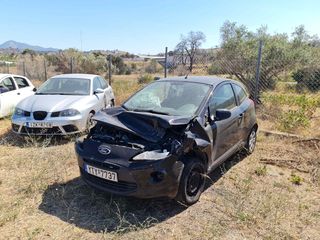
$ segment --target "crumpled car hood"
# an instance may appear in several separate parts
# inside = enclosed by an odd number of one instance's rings
[[[160,115],[152,113],[127,111],[121,107],[116,107],[101,111],[96,114],[93,119],[96,121],[101,122],[108,125],[128,132],[136,135],[144,139],[155,143],[162,139],[165,134],[167,129],[172,128],[183,126],[187,126],[192,119],[192,117],[174,116]]]

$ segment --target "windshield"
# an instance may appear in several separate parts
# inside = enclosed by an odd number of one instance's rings
[[[210,88],[210,86],[205,84],[186,82],[172,81],[168,82],[164,81],[156,82],[149,85],[134,95],[126,101],[122,106],[128,110],[133,111],[149,112],[168,115],[187,116],[193,116],[198,109],[201,103],[207,95]]]
[[[50,95],[54,94],[65,95],[89,95],[90,91],[90,80],[88,79],[74,78],[53,78],[49,79],[44,83],[40,86],[36,94],[43,94]]]

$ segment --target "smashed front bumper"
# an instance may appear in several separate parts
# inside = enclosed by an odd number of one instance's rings
[[[83,149],[79,143],[76,143],[75,148],[77,155],[81,176],[86,183],[91,186],[100,190],[119,195],[132,196],[139,198],[146,198],[165,197],[174,198],[178,191],[179,183],[183,168],[183,163],[177,160],[176,156],[172,155],[160,160],[154,160],[150,161],[146,160],[140,161],[132,161],[130,159],[109,159],[106,157],[103,158],[95,153],[91,154]],[[116,172],[118,177],[118,182],[110,181],[90,174],[86,171],[84,166],[85,164],[108,171]],[[124,153],[126,149],[122,146],[110,146],[122,149]]]
[[[18,117],[12,116],[12,129],[15,133],[23,135],[65,135],[74,134],[82,132],[86,129],[86,119],[81,115],[70,117],[51,117],[49,116],[42,120],[35,120],[32,116],[28,117]],[[41,123],[46,124],[51,126],[48,127],[29,127],[33,123]]]

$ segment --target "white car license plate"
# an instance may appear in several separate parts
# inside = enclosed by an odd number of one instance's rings
[[[98,168],[85,164],[85,166],[84,168],[86,172],[90,174],[98,177],[101,178],[112,181],[117,182],[118,182],[117,172],[108,171],[103,169]]]
[[[34,128],[52,128],[52,123],[44,122],[27,122],[26,125],[27,127]]]

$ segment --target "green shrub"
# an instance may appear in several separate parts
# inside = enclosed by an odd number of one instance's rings
[[[302,90],[302,89],[306,88],[311,91],[315,92],[320,90],[320,68],[303,68],[305,69],[300,69],[293,73],[292,75],[293,79],[299,84],[297,84],[298,90]]]
[[[140,75],[138,79],[138,83],[140,84],[144,84],[149,83],[152,81],[153,81],[153,79],[152,75],[148,74],[143,74],[145,75]]]
[[[293,174],[292,174],[289,180],[291,180],[289,181],[296,185],[301,185],[303,180],[303,178],[297,175]]]
[[[222,74],[224,73],[220,66],[216,64],[213,64],[209,66],[207,70],[208,74],[211,75],[215,75]]]
[[[156,73],[158,69],[157,68],[157,62],[155,60],[151,60],[149,64],[145,67],[145,72],[148,73]]]
[[[255,171],[255,174],[258,176],[266,176],[267,174],[267,170],[266,165],[262,166],[263,167],[259,166]]]
[[[310,117],[308,117],[306,113],[305,108],[301,108],[297,110],[290,110],[281,114],[280,120],[279,122],[280,126],[280,130],[289,131],[294,129],[298,127],[308,127],[310,124]]]

